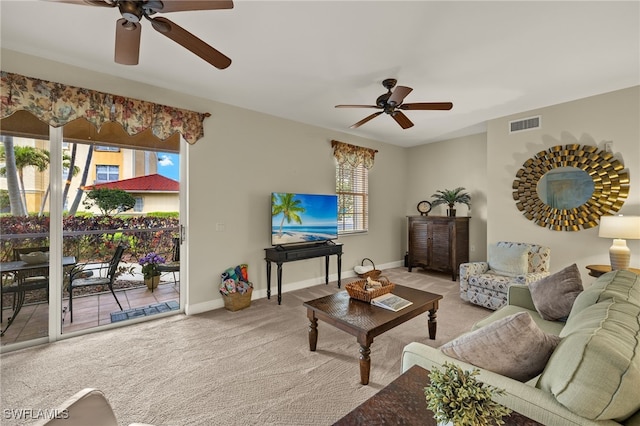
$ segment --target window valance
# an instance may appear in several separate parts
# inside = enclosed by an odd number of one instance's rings
[[[361,164],[367,169],[373,168],[375,155],[378,151],[373,149],[357,146],[334,140],[331,143],[334,150],[334,156],[340,165],[346,163],[354,168]]]
[[[158,139],[165,140],[179,132],[188,143],[193,144],[204,135],[203,120],[211,115],[130,98],[28,77],[0,70],[1,82],[1,103],[0,118],[5,118],[21,110],[28,111],[42,121],[53,127],[59,127],[79,118],[83,118],[100,130],[105,123],[117,122],[130,137],[150,130]]]

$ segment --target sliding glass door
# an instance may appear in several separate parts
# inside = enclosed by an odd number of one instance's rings
[[[137,149],[117,144],[64,139],[64,128],[51,128],[49,137],[30,138],[2,134],[0,165],[0,253],[2,264],[2,349],[55,340],[62,336],[80,334],[96,327],[112,327],[162,314],[180,312],[180,154],[175,150],[149,147]],[[45,258],[31,271],[22,261],[27,251],[41,252]],[[154,259],[153,273],[147,275],[140,259]]]

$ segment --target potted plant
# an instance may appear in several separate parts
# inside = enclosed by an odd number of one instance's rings
[[[429,374],[430,385],[424,388],[428,409],[432,411],[438,424],[448,424],[456,426],[475,426],[504,425],[502,417],[511,413],[511,410],[492,400],[492,395],[504,395],[505,391],[480,382],[476,378],[480,373],[477,368],[470,371],[465,371],[454,363],[445,362],[442,370],[434,370]]]
[[[466,204],[470,209],[471,205],[471,198],[469,194],[465,192],[462,192],[466,189],[463,187],[459,187],[452,190],[447,190],[449,189],[435,191],[437,192],[431,196],[435,200],[431,203],[433,208],[434,207],[441,204],[447,204],[449,208],[448,211],[448,216],[452,217],[456,215],[456,211],[454,208],[455,203]]]
[[[158,264],[162,264],[166,262],[166,259],[160,255],[154,252],[150,252],[143,257],[139,259],[139,263],[142,267],[142,271],[144,278],[145,283],[150,290],[157,288],[160,280],[160,273],[158,269]]]

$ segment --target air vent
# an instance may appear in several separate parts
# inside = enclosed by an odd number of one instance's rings
[[[519,120],[509,122],[509,132],[511,133],[539,128],[540,128],[541,116],[534,116],[536,117],[531,117]]]

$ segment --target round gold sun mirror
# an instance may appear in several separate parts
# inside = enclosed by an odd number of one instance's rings
[[[620,210],[629,193],[629,175],[622,164],[610,153],[602,151],[594,146],[576,145],[559,145],[540,152],[525,162],[517,174],[512,186],[514,199],[517,207],[527,219],[534,221],[537,225],[559,231],[577,231],[597,226],[601,216],[612,214]]]

